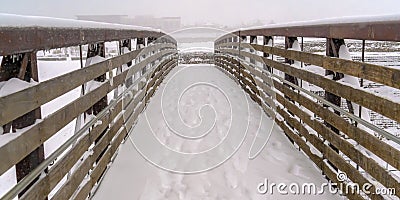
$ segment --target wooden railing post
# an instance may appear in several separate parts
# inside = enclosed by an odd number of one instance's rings
[[[132,40],[130,39],[124,39],[126,40],[122,40],[119,42],[120,48],[120,52],[121,54],[123,53],[127,53],[125,52],[121,52],[123,48],[128,48],[129,51],[132,51]],[[125,83],[127,88],[129,88],[131,86],[133,82],[132,77],[128,77],[130,78],[127,78],[126,83]],[[132,66],[133,65],[133,61],[131,61],[126,64],[128,68]],[[120,72],[122,72],[122,67],[120,67]]]
[[[269,44],[271,42],[273,42],[273,37],[271,36],[263,36],[263,45],[265,46]],[[272,68],[269,66],[264,64],[264,69],[266,69],[270,72],[272,73]],[[270,56],[270,54],[263,52],[263,57],[267,57],[266,58]]]
[[[288,49],[293,47],[294,42],[298,41],[297,37],[285,37],[285,49]],[[286,81],[288,81],[296,85],[298,85],[298,79],[295,77],[286,73],[285,73],[284,77]],[[294,64],[294,60],[293,60],[286,58],[285,59],[285,63],[287,63],[290,65]],[[289,101],[294,102],[292,99],[285,94],[284,96],[289,100]],[[295,142],[285,133],[289,140],[293,143]],[[295,89],[291,87],[291,86],[285,83],[284,84],[285,86],[290,88],[293,89]],[[289,127],[293,128],[292,126],[288,124],[289,126]],[[290,111],[288,112],[292,115],[293,115]]]
[[[98,56],[105,58],[105,45],[104,41],[96,44],[89,44],[88,48],[87,57],[87,61],[89,60],[88,59],[93,57]],[[108,103],[107,95],[106,95],[92,106],[86,113],[90,115],[95,115],[95,116],[107,107]],[[94,79],[94,81],[101,82],[105,82],[106,80],[106,74],[104,74]],[[107,130],[104,130],[95,140],[95,144],[97,144],[105,134]],[[106,150],[105,148],[99,155],[96,159],[96,163],[98,163],[104,154]],[[101,177],[102,177],[105,170],[104,170],[100,176]]]
[[[340,46],[345,44],[344,40],[342,39],[337,39],[327,38],[326,47],[326,55],[332,57],[339,57],[339,52]],[[341,97],[331,93],[327,91],[325,91],[325,99],[334,104],[340,107],[341,105]],[[332,80],[337,81],[343,78],[345,74],[336,72],[330,70],[326,70],[325,72],[325,76],[332,76]],[[329,123],[325,122],[326,126],[330,128],[331,130],[337,134],[339,134],[340,133],[338,129],[330,124]],[[336,152],[339,152],[338,148],[331,144],[328,145]],[[337,167],[332,164],[333,163],[329,162],[336,171]],[[335,114],[340,115],[340,112],[339,112],[335,110]],[[329,107],[325,105],[324,105],[324,107]]]
[[[105,43],[103,42],[95,44],[89,44],[88,49],[87,56],[87,60],[92,57],[99,56],[105,58]],[[96,115],[100,112],[106,107],[107,107],[108,102],[107,100],[107,96],[105,96],[99,101],[95,104],[94,104],[92,108],[90,108],[87,112],[87,114],[91,114]],[[105,82],[106,80],[106,74],[104,74],[93,80],[100,82]]]
[[[244,69],[243,65],[242,67],[239,61],[238,66],[238,70],[239,80],[238,80],[242,85],[243,87],[244,85],[244,84],[242,80],[243,76],[243,72],[242,72]],[[240,40],[239,44],[243,43],[247,43],[247,36],[239,35],[239,42]],[[239,58],[244,60],[245,58],[245,56],[242,56],[240,53],[241,51],[245,49],[245,48],[241,47],[243,46],[241,44],[239,47],[239,56],[238,56]]]
[[[285,49],[287,49],[292,48],[295,41],[298,41],[297,37],[285,37]],[[298,81],[296,77],[290,75],[285,73],[285,80],[286,80],[296,85],[298,85]],[[287,63],[291,65],[294,64],[294,61],[290,59],[286,58],[285,59],[285,63]]]
[[[0,82],[9,80],[13,78],[17,78],[30,83],[31,79],[37,82],[39,81],[38,74],[38,68],[37,63],[36,52],[31,52],[27,53],[19,54],[14,55],[4,56],[0,67]],[[16,177],[18,182],[21,180],[40,164],[44,159],[44,145],[40,145],[40,146],[23,159],[18,163],[16,165]],[[40,107],[22,116],[3,126],[4,133],[16,132],[17,129],[21,129],[33,125],[36,121],[36,120],[41,118],[41,109]],[[19,194],[20,197],[27,191],[28,187]],[[32,185],[38,180],[36,180],[30,184]]]
[[[126,40],[121,40],[119,44],[120,45],[120,49],[124,48],[124,47],[128,48],[129,52],[130,51],[132,50],[132,46],[131,39],[124,39]],[[132,61],[131,61],[127,63],[127,65],[128,67],[132,66]],[[122,51],[121,53],[123,53]]]
[[[250,36],[250,40],[249,43],[252,44],[257,44],[257,36]],[[250,62],[251,64],[255,64],[255,59],[251,58],[250,57]],[[254,49],[250,48],[250,52],[253,53],[254,53]]]

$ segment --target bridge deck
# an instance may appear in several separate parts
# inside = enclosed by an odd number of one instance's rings
[[[263,112],[259,106],[248,97],[238,85],[215,67],[210,65],[182,65],[173,69],[161,85],[140,117],[128,140],[122,145],[116,158],[95,194],[94,199],[241,199],[266,199],[268,194],[262,195],[257,193],[257,185],[268,178],[269,183],[315,183],[318,187],[327,181],[308,158],[293,146],[278,126],[273,126],[272,120]],[[197,158],[192,157],[187,160],[174,158],[172,154],[164,149],[156,147],[147,136],[152,137],[154,135],[172,149],[179,152],[195,153],[205,151],[217,145],[224,136],[239,139],[243,136],[244,140],[239,150],[229,159],[220,166],[204,172],[185,176],[179,173],[172,173],[159,168],[165,168],[170,171],[193,172],[195,167],[186,162],[196,162]],[[174,134],[171,130],[186,136],[195,136],[196,131],[185,130],[184,124],[195,128],[211,124],[208,118],[215,118],[215,123],[208,135],[197,141],[182,138]],[[272,127],[272,134],[266,146],[258,157],[253,160],[247,159],[255,137],[259,140],[265,139]],[[339,199],[339,196],[324,194],[324,196],[307,196],[311,199]],[[287,199],[288,195],[279,195],[275,189],[273,199]],[[235,144],[231,143],[224,146],[224,150],[234,149]],[[241,127],[248,127],[247,135],[243,135]],[[167,164],[172,162],[188,166],[182,167]],[[151,149],[146,149],[146,145],[158,153],[151,155]],[[243,122],[233,124],[237,119]],[[213,107],[203,106],[210,103]],[[180,113],[175,110],[179,105]],[[192,84],[204,80],[201,84]],[[148,144],[140,145],[147,140]],[[180,122],[179,116],[184,120]],[[258,130],[261,134],[256,136]],[[211,111],[216,111],[214,116]],[[236,112],[242,112],[240,116]],[[154,164],[148,163],[147,159]],[[257,148],[257,144],[252,147]]]

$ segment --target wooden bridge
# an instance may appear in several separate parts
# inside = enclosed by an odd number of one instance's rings
[[[177,41],[170,36],[160,31],[110,27],[101,28],[37,27],[0,27],[0,53],[3,57],[0,69],[0,83],[15,78],[29,83],[38,82],[18,91],[0,97],[0,126],[5,134],[10,134],[11,139],[0,142],[0,176],[15,166],[18,183],[1,199],[11,199],[17,196],[21,199],[45,199],[68,173],[68,178],[50,199],[86,199],[92,196],[93,188],[100,184],[121,143],[132,129],[137,119],[164,78],[178,63]],[[367,109],[400,123],[400,99],[393,99],[367,91],[361,87],[348,84],[340,80],[347,76],[379,83],[396,90],[400,90],[400,69],[351,60],[339,58],[341,45],[345,45],[345,39],[360,40],[365,44],[365,40],[400,42],[400,21],[377,21],[372,22],[277,26],[237,31],[224,35],[215,41],[214,64],[228,76],[236,81],[246,92],[284,131],[289,140],[320,168],[327,179],[337,183],[337,173],[345,172],[351,182],[361,184],[370,183],[373,190],[377,187],[394,188],[400,198],[400,182],[398,170],[400,170],[400,138],[374,125],[363,117],[361,109]],[[118,41],[120,49],[127,48],[132,51],[85,67],[81,62],[82,68],[45,81],[38,80],[37,51],[66,47],[88,45],[87,55],[79,54],[88,58],[105,57],[105,42]],[[65,126],[82,115],[95,115],[74,136],[48,157],[44,157],[44,143]],[[43,105],[64,94],[93,80],[99,83],[98,87],[84,93],[77,99],[42,119],[40,110]],[[320,55],[296,49],[293,45],[299,45],[303,38],[326,38],[326,55]],[[358,194],[347,194],[348,199],[385,199],[384,195],[362,193]],[[325,96],[320,96],[303,87],[307,82],[324,90]],[[278,36],[285,37],[285,48],[275,47],[273,39]],[[301,66],[312,65],[324,70],[326,74],[318,74]],[[340,107],[342,98],[346,100],[348,109]],[[113,100],[106,99],[108,93],[115,93]],[[277,57],[284,58],[284,62],[277,61]],[[261,37],[264,44],[259,43]],[[136,41],[135,47],[131,41]]]

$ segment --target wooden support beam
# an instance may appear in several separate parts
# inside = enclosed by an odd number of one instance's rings
[[[126,53],[127,52],[122,52],[122,48],[126,47],[130,51],[132,51],[132,40],[130,39],[125,39],[127,40],[123,40],[119,41],[120,50],[120,54]],[[132,84],[133,82],[132,77],[127,77],[126,86],[128,89]],[[132,66],[133,62],[134,61],[130,61],[126,64],[128,68]],[[122,72],[122,67],[120,67],[120,72]]]
[[[273,37],[271,36],[263,36],[263,45],[265,46],[269,44],[271,41],[273,44]],[[271,67],[267,65],[263,66],[265,67],[267,71],[272,72]],[[263,57],[267,57],[266,58],[270,56],[270,54],[268,53],[263,52]]]
[[[328,38],[326,42],[326,55],[332,57],[339,57],[339,50],[341,45],[345,44],[343,39],[336,39]],[[337,95],[331,93],[327,91],[325,91],[325,99],[334,104],[340,107],[341,105],[341,97]],[[340,73],[329,70],[325,70],[325,76],[332,76],[332,80],[336,81],[341,79],[344,77],[343,73]],[[339,134],[340,132],[337,128],[325,121],[325,125],[333,131],[334,133]],[[328,145],[336,152],[338,153],[339,149],[332,144]],[[335,110],[334,113],[340,116],[340,112],[339,112]],[[329,162],[336,171],[337,167],[333,165],[333,164]],[[326,105],[324,105],[324,107],[329,107]]]
[[[296,42],[298,40],[297,37],[285,37],[285,49],[288,49],[293,47],[294,42]],[[295,77],[285,73],[285,80],[286,80],[296,85],[298,85],[298,81]],[[285,58],[285,63],[287,63],[291,65],[294,64],[294,60],[288,59],[289,58]]]
[[[87,57],[87,63],[90,58],[97,56],[104,57],[105,59],[105,45],[104,41],[96,44],[89,44],[88,48]],[[89,115],[96,115],[101,112],[101,111],[107,107],[108,103],[107,95],[103,97],[90,108],[85,112]],[[106,80],[106,74],[103,74],[98,77],[94,79],[94,81],[101,82],[105,82]],[[106,132],[107,131],[103,131],[95,140],[96,145]],[[104,149],[104,150],[97,159],[96,164],[98,162],[105,151],[107,149]]]
[[[97,56],[104,57],[105,59],[105,43],[103,42],[95,44],[89,44],[88,48],[87,57],[87,62],[89,58]],[[107,97],[108,96],[105,96],[99,101],[90,109],[85,113],[90,114],[96,115],[102,111],[107,105],[108,104]],[[104,74],[94,79],[94,81],[103,82],[105,82],[106,78],[106,74]]]
[[[298,41],[297,37],[285,37],[285,49],[293,48],[293,44],[297,41]],[[295,77],[289,74],[285,73],[284,76],[285,80],[290,82],[296,85],[300,85],[298,83],[298,79]],[[286,58],[285,59],[285,63],[287,63],[290,65],[294,64],[294,60]],[[290,88],[293,89],[295,89],[291,87],[291,86],[285,83],[284,84],[285,86]],[[287,135],[286,135],[293,144],[295,142]],[[286,97],[288,100],[293,102],[289,97],[285,95],[285,99]],[[290,111],[289,113],[291,114]]]
[[[38,81],[38,72],[37,65],[36,52],[30,52],[21,54],[11,55],[3,57],[2,63],[0,69],[0,81],[7,81],[13,78],[18,78],[25,81],[30,82],[31,80]],[[44,147],[42,144],[19,162],[16,165],[16,173],[17,181],[20,181],[41,163],[44,159]],[[17,129],[22,129],[29,126],[33,125],[36,121],[36,120],[41,118],[41,110],[39,106],[38,108],[18,118],[3,126],[4,132],[6,134],[12,132],[16,132]],[[19,194],[20,197],[27,191],[28,187]],[[38,180],[35,180],[30,186],[34,184]]]

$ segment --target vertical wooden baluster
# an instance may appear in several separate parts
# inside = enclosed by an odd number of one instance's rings
[[[327,39],[326,48],[326,55],[332,57],[339,57],[339,52],[340,46],[345,44],[344,40],[342,39],[335,39],[329,38]],[[339,108],[341,105],[341,97],[331,93],[327,91],[325,91],[325,99],[330,102],[338,106]],[[326,70],[325,73],[326,76],[332,76],[332,80],[337,81],[343,78],[345,76],[341,73],[338,73],[330,70]],[[326,122],[325,121],[326,126],[330,128],[331,130],[337,134],[339,134],[340,133],[338,129]],[[335,152],[339,153],[339,149],[331,144],[329,145]],[[337,171],[338,168],[335,166],[329,161],[327,162]],[[340,112],[339,112],[335,110],[334,113],[340,116]],[[329,106],[323,105],[327,108]]]
[[[36,82],[40,81],[39,80],[37,64],[36,52],[31,52],[27,53],[5,56],[3,57],[0,69],[0,81],[7,81],[13,78],[18,78],[27,82],[31,82],[31,79]],[[16,165],[16,173],[17,181],[21,180],[40,164],[44,159],[44,145],[42,144],[36,149],[18,163]],[[12,132],[16,132],[17,129],[22,129],[29,126],[33,125],[36,121],[36,120],[41,118],[41,109],[40,107],[22,116],[3,126],[4,134]],[[25,189],[18,195],[20,197],[26,192],[29,187],[35,183],[39,177],[34,181]]]

